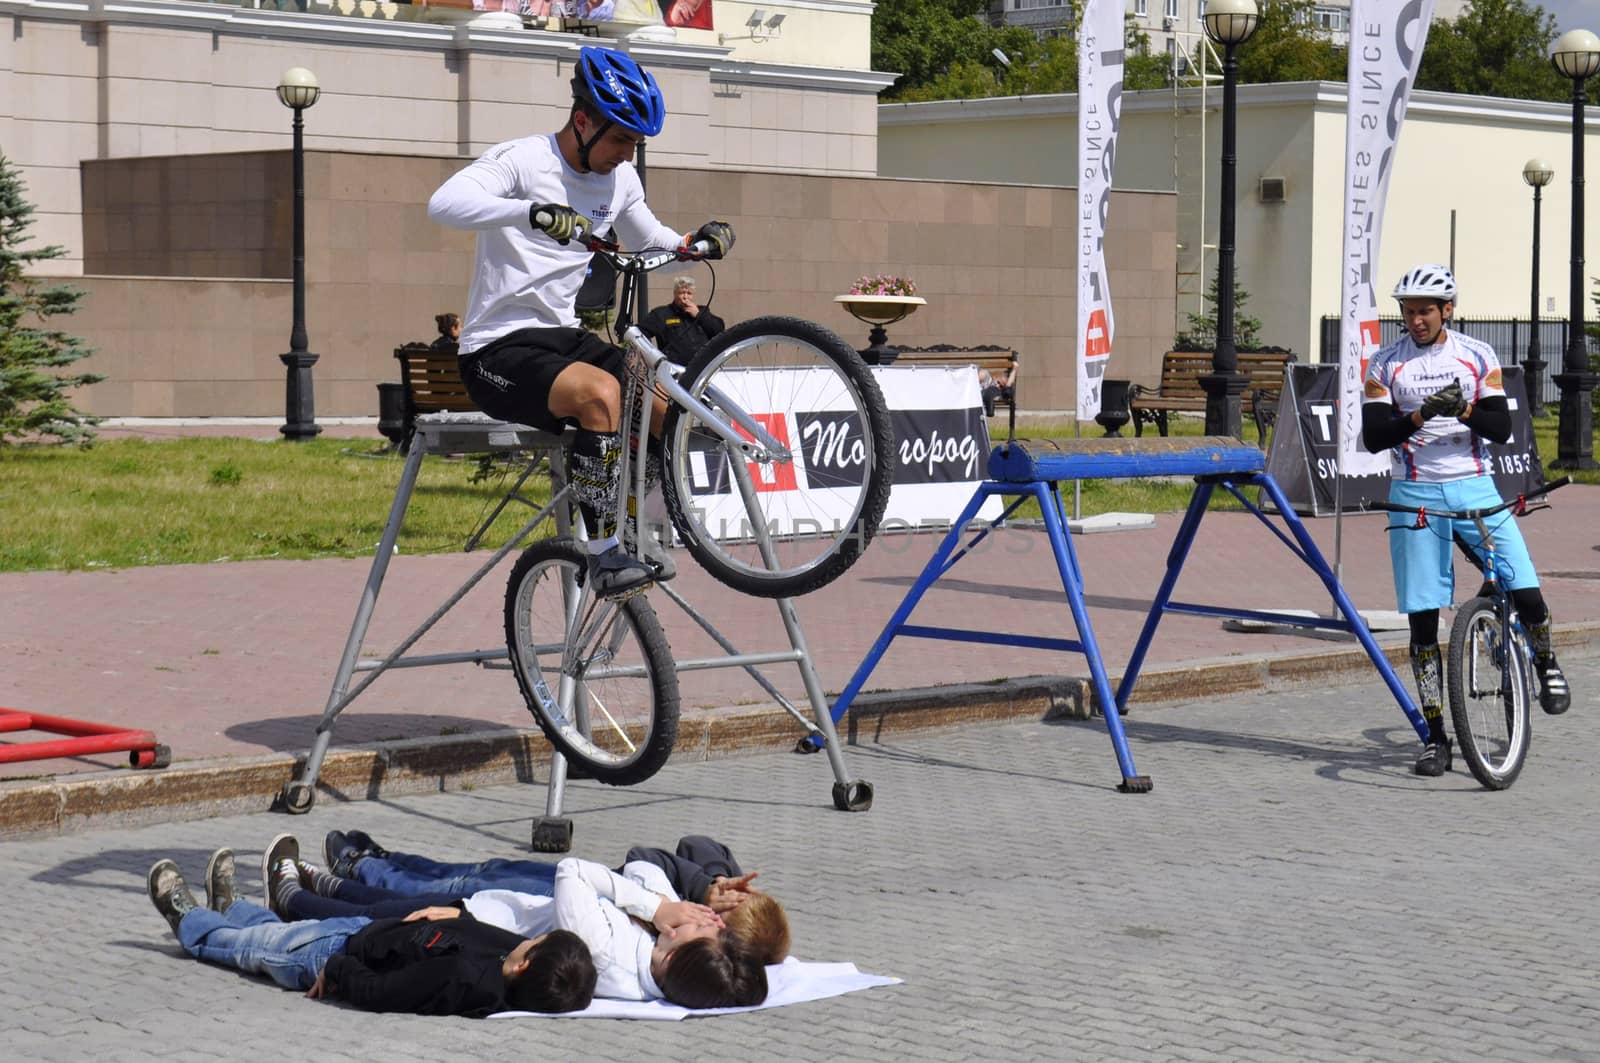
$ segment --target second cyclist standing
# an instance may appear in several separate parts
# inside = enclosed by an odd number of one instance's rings
[[[445,182],[430,199],[429,216],[439,224],[478,232],[474,272],[460,342],[462,378],[476,405],[493,417],[558,433],[569,423],[578,428],[570,453],[568,479],[590,529],[588,580],[602,597],[622,596],[675,573],[669,557],[644,536],[644,560],[627,551],[617,536],[633,537],[635,528],[615,529],[608,515],[616,513],[624,351],[580,326],[574,303],[591,256],[574,237],[587,229],[600,234],[615,230],[628,246],[671,249],[702,241],[712,249],[705,257],[720,258],[735,242],[730,225],[712,220],[687,237],[660,222],[649,209],[632,160],[637,147],[664,127],[665,103],[655,79],[626,54],[607,48],[583,47],[572,82],[573,101],[566,124],[554,134],[532,136],[496,145]]]
[[[1454,275],[1445,265],[1425,264],[1408,271],[1394,288],[1407,334],[1381,350],[1369,363],[1364,386],[1363,443],[1370,452],[1392,451],[1390,502],[1434,510],[1464,510],[1495,507],[1502,502],[1491,476],[1486,440],[1503,444],[1511,435],[1511,420],[1498,357],[1490,345],[1448,329],[1458,294]],[[1454,602],[1453,539],[1475,549],[1481,537],[1472,521],[1455,521],[1452,528],[1390,528],[1390,549],[1399,611],[1408,614],[1412,668],[1429,734],[1414,771],[1436,777],[1451,768],[1451,746],[1444,727],[1442,670],[1438,634],[1439,609]],[[1569,686],[1552,650],[1549,614],[1530,555],[1515,521],[1509,514],[1492,530],[1497,543],[1497,577],[1509,593],[1533,645],[1542,709],[1551,714],[1564,713],[1570,704]]]

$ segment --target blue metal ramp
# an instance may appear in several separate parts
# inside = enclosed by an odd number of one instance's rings
[[[996,447],[990,455],[988,473],[836,701],[831,712],[836,723],[842,718],[894,639],[901,636],[1082,653],[1088,662],[1095,698],[1103,710],[1121,775],[1118,790],[1144,793],[1152,788],[1151,778],[1136,773],[1121,719],[1162,616],[1170,612],[1346,631],[1357,638],[1420,737],[1426,737],[1426,723],[1326,561],[1273,478],[1265,472],[1262,452],[1230,437],[1140,439],[1014,440]],[[1102,656],[1086,609],[1083,573],[1065,524],[1059,485],[1068,480],[1193,475],[1196,487],[1168,555],[1166,572],[1114,696]],[[1037,501],[1078,635],[1077,639],[910,624],[908,619],[925,593],[994,529],[1029,499]],[[1219,487],[1233,495],[1320,579],[1332,597],[1339,615],[1331,619],[1174,601],[1172,595],[1212,495]],[[1001,515],[980,528],[963,548],[960,543],[984,502],[993,495],[1009,499]],[[1241,492],[1245,487],[1259,487],[1276,509],[1275,519]]]

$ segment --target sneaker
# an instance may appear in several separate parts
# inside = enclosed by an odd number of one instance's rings
[[[175,862],[169,859],[158,860],[150,869],[147,878],[147,890],[151,900],[158,911],[166,920],[174,935],[178,935],[178,929],[183,916],[200,908],[188,888]]]
[[[331,830],[325,837],[323,850],[326,864],[330,873],[341,878],[355,878],[354,866],[363,854],[361,849],[345,831]]]
[[[1452,761],[1452,745],[1449,737],[1438,741],[1431,741],[1425,744],[1425,749],[1414,765],[1414,773],[1419,775],[1433,777],[1441,776],[1450,770]]]
[[[607,599],[627,597],[649,586],[656,578],[654,567],[629,554],[619,545],[615,545],[598,554],[589,554],[587,561],[587,578],[596,594]]]
[[[362,855],[385,859],[390,855],[388,850],[379,845],[370,835],[363,831],[357,830],[351,830],[343,832],[349,843],[356,847]]]
[[[233,849],[224,847],[212,854],[206,869],[206,887],[207,907],[219,913],[226,912],[237,898],[236,887],[236,866]]]
[[[284,904],[286,898],[283,889],[284,880],[290,880],[303,889],[304,882],[298,862],[292,857],[285,857],[274,862],[268,870],[265,886],[267,893],[267,908],[282,921],[289,922],[298,917],[290,915]]]
[[[289,833],[282,833],[275,837],[263,853],[261,868],[261,876],[264,893],[264,906],[279,915],[274,896],[273,883],[274,870],[280,862],[286,860],[293,861],[299,857],[299,846],[297,838]]]
[[[1553,656],[1537,666],[1541,684],[1539,699],[1544,712],[1550,715],[1564,714],[1571,707],[1570,689],[1563,671]]]

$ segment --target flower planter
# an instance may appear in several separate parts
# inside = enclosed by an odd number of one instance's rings
[[[860,352],[867,363],[874,365],[888,365],[898,357],[898,350],[888,344],[888,338],[884,326],[904,319],[926,303],[926,299],[919,296],[845,294],[835,296],[835,301],[843,305],[847,312],[857,319],[872,326],[869,336],[869,346]]]

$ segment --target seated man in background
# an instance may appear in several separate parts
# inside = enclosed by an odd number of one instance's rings
[[[700,307],[695,300],[695,279],[684,274],[675,279],[671,303],[653,309],[640,324],[640,329],[657,344],[673,363],[686,366],[708,341],[725,330],[725,323],[707,308]]]

